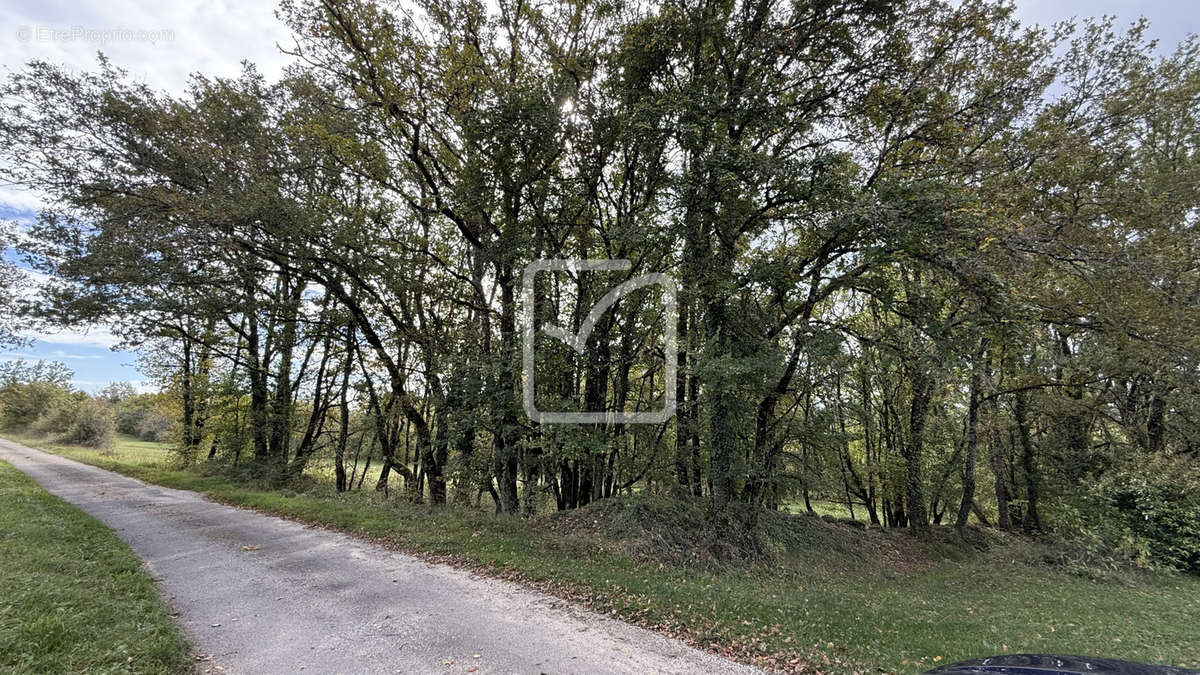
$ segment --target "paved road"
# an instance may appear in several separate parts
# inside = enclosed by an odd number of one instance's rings
[[[40,485],[106,523],[146,562],[196,648],[229,673],[403,673],[751,673],[757,671],[693,649],[677,641],[591,613],[547,595],[387,550],[348,536],[211,502],[192,492],[159,487],[0,439],[0,457],[35,479]],[[242,546],[260,546],[260,550],[244,551]]]

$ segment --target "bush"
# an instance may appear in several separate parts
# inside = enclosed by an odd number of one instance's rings
[[[116,425],[119,432],[137,437],[142,440],[164,442],[172,440],[176,433],[176,418],[169,409],[169,404],[161,394],[144,394],[131,396],[121,400],[116,407]]]
[[[69,405],[71,400],[69,391],[55,384],[47,382],[28,382],[26,383],[9,383],[0,388],[0,429],[11,430],[26,430],[32,428],[38,420],[53,408],[62,405]]]
[[[87,399],[86,394],[78,393],[69,395],[65,394],[54,398],[28,428],[37,434],[59,436],[69,431],[76,421],[81,403]]]
[[[83,392],[73,392],[68,384],[73,374],[61,364],[40,361],[35,364],[16,363],[0,364],[0,429],[23,431],[27,430],[54,437],[61,442],[98,448],[111,445],[117,431],[113,408],[106,398],[92,398]],[[106,391],[119,391],[119,387],[111,386]]]
[[[176,423],[174,419],[160,411],[150,410],[145,413],[138,422],[135,427],[134,435],[143,440],[158,442],[166,442],[172,440],[175,435]]]
[[[109,447],[117,435],[113,409],[103,401],[87,398],[79,402],[76,408],[74,419],[64,435],[59,438],[61,442],[95,448]]]
[[[73,374],[65,365],[59,362],[38,361],[33,363],[25,361],[0,362],[0,430],[27,430],[52,407],[65,401],[72,395],[70,384]]]
[[[1200,465],[1184,460],[1159,459],[1132,463],[1118,470],[1108,472],[1089,492],[1084,518],[1092,536],[1101,539],[1115,550],[1122,551],[1146,563],[1155,563],[1185,570],[1200,571]]]
[[[81,392],[70,394],[60,390],[60,394],[50,398],[50,403],[32,423],[19,427],[44,435],[52,437],[59,442],[97,448],[110,446],[116,435],[116,425],[112,407],[103,400],[91,398]]]

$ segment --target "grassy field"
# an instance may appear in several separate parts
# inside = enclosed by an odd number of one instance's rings
[[[705,552],[689,529],[704,517],[692,507],[642,498],[610,500],[570,514],[522,519],[408,504],[369,492],[338,495],[320,485],[299,492],[270,490],[199,472],[173,470],[167,450],[137,446],[125,438],[109,453],[50,445],[31,439],[15,439],[154,483],[203,492],[218,500],[364,535],[391,547],[453,562],[498,576],[517,579],[721,653],[791,672],[915,672],[956,660],[1008,652],[1051,652],[1096,655],[1200,668],[1200,578],[1164,573],[1119,573],[1098,581],[1043,563],[1041,545],[1018,537],[981,534],[968,545],[950,530],[936,529],[922,540],[901,532],[866,531],[812,516],[772,515],[765,522],[776,549],[759,564],[719,567],[703,560]]]
[[[150,579],[133,553],[100,522],[53,496],[6,463],[0,462],[0,671],[18,673],[178,673],[190,670],[186,641],[169,616]]]

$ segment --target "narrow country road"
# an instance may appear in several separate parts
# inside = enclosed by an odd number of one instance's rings
[[[42,486],[109,525],[146,562],[194,645],[228,673],[465,673],[750,673],[758,671],[688,647],[677,641],[586,611],[551,596],[381,548],[348,536],[208,501],[196,493],[159,487],[0,439],[0,457],[36,480]]]

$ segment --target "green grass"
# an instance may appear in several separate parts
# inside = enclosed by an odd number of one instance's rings
[[[156,453],[123,440],[110,454],[33,442],[40,447],[151,482],[203,492],[218,500],[368,536],[394,548],[436,556],[492,574],[512,578],[589,603],[593,608],[687,639],[702,647],[789,670],[915,672],[952,661],[1006,652],[1053,652],[1103,656],[1200,668],[1200,577],[1168,573],[1119,574],[1107,580],[1088,579],[1039,562],[1038,545],[1016,537],[1003,538],[980,553],[943,530],[920,542],[904,533],[865,531],[811,517],[785,517],[790,540],[769,563],[723,570],[644,556],[627,541],[658,535],[633,531],[664,514],[646,499],[597,505],[564,517],[513,518],[451,508],[438,509],[389,500],[369,491],[338,495],[322,485],[301,492],[272,490],[234,482],[225,477],[171,469],[165,448]],[[623,539],[618,529],[629,525],[630,535]]]
[[[96,454],[113,458],[123,462],[152,466],[168,466],[174,464],[176,458],[171,454],[169,444],[140,440],[134,437],[120,434],[112,448],[102,451],[90,450]],[[87,448],[78,448],[84,452],[89,452]]]
[[[0,671],[18,673],[176,673],[190,671],[186,642],[171,618],[137,557],[110,531],[98,521],[43,490],[36,483],[6,463],[0,462]]]

